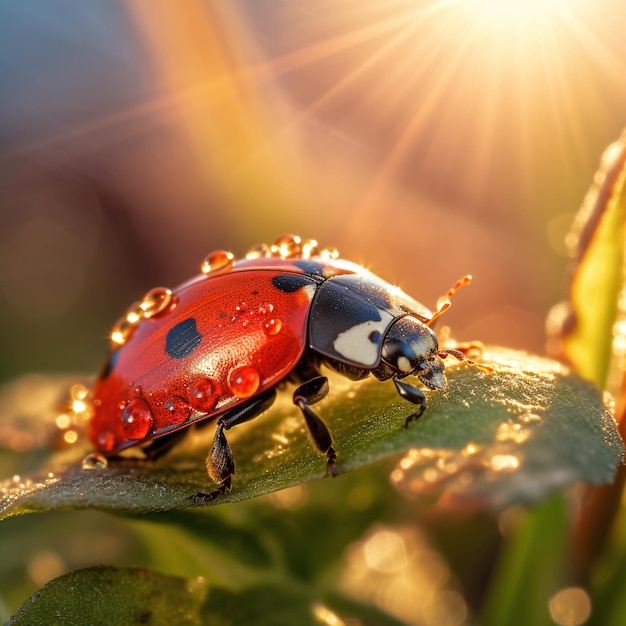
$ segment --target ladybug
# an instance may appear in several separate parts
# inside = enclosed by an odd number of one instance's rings
[[[356,381],[372,375],[381,381],[391,379],[400,396],[419,407],[406,423],[420,416],[427,406],[424,392],[404,380],[413,375],[429,390],[443,390],[446,386],[443,359],[449,355],[475,365],[461,350],[440,349],[431,325],[450,305],[450,298],[461,285],[470,283],[470,276],[461,280],[441,299],[434,313],[401,291],[355,263],[340,259],[335,249],[319,249],[316,242],[285,234],[270,245],[256,246],[240,261],[227,251],[209,253],[202,266],[202,273],[175,289],[153,288],[116,323],[111,335],[112,348],[93,389],[90,439],[101,453],[110,456],[130,447],[150,442],[143,450],[150,459],[165,453],[196,421],[217,419],[213,444],[206,461],[209,477],[220,486],[214,492],[194,495],[195,503],[206,503],[230,491],[236,464],[224,431],[259,416],[275,401],[277,384],[285,381],[297,384],[292,400],[301,413],[315,447],[326,456],[327,473],[335,475],[336,453],[328,427],[311,407],[329,393],[328,379],[319,372],[323,364]]]

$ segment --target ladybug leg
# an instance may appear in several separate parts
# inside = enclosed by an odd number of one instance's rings
[[[327,463],[327,475],[337,475],[335,463],[337,456],[336,452],[332,445],[332,438],[330,432],[325,424],[321,419],[309,406],[323,399],[328,394],[329,390],[328,379],[322,376],[318,376],[310,380],[299,386],[294,393],[293,400],[294,404],[300,409],[304,417],[308,431],[313,442],[317,449],[326,455]]]
[[[225,436],[224,431],[253,419],[269,408],[275,400],[276,394],[275,388],[271,389],[228,411],[218,420],[212,448],[206,459],[207,472],[212,480],[217,483],[222,483],[219,488],[209,494],[197,493],[192,498],[195,504],[206,504],[229,492],[232,486],[232,476],[235,472],[235,464],[231,448]]]
[[[404,399],[414,404],[419,404],[420,406],[419,410],[408,417],[406,419],[404,427],[408,428],[410,422],[420,417],[426,409],[426,398],[424,393],[419,389],[407,383],[401,381],[396,378],[392,378],[393,381],[396,387],[398,394]]]

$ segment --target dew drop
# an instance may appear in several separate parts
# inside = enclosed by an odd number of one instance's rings
[[[136,302],[127,309],[126,316],[126,321],[132,326],[137,325],[143,316],[143,312],[140,307],[140,303]]]
[[[217,250],[208,254],[201,266],[201,270],[205,275],[219,270],[224,270],[230,268],[234,262],[234,256],[231,252],[223,250]]]
[[[318,250],[318,242],[313,239],[304,239],[302,242],[302,249],[301,256],[306,259],[310,258],[316,255]]]
[[[164,402],[164,408],[168,411],[169,419],[172,423],[178,424],[183,422],[189,418],[192,412],[192,408],[186,400],[179,396],[171,396]]]
[[[271,248],[266,244],[257,244],[248,250],[245,256],[246,259],[250,260],[269,257],[271,256]]]
[[[122,411],[121,419],[125,435],[130,439],[142,439],[148,434],[152,426],[153,420],[151,412],[149,407],[145,400],[139,398],[130,401]]]
[[[129,338],[136,325],[129,322],[126,317],[121,317],[115,324],[111,333],[110,338],[112,342],[117,345],[123,345]]]
[[[278,334],[282,328],[282,323],[280,319],[273,318],[264,323],[264,329],[267,334],[271,336]]]
[[[107,458],[103,455],[98,453],[91,453],[84,457],[82,464],[82,469],[89,470],[93,470],[106,469],[108,466],[108,462]]]
[[[287,258],[296,257],[300,255],[302,251],[302,240],[298,235],[286,234],[277,238],[274,242],[271,248],[271,252],[276,256],[283,258]]]
[[[203,378],[197,381],[192,387],[190,391],[190,402],[192,407],[196,410],[209,413],[215,406],[219,396],[219,388],[217,383],[210,379]]]
[[[248,366],[244,366],[235,369],[230,372],[228,382],[231,391],[235,395],[241,398],[248,398],[255,394],[260,384],[260,377],[258,371],[252,367]]]
[[[339,258],[339,252],[336,248],[332,247],[328,247],[321,250],[319,254],[321,258],[328,261],[335,260]]]
[[[142,311],[145,318],[151,318],[169,309],[173,302],[173,292],[169,289],[160,287],[152,289],[145,294],[139,306]]]

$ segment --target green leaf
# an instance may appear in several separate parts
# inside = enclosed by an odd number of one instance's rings
[[[9,622],[10,626],[41,624],[89,624],[93,626],[130,626],[134,624],[148,624],[155,626],[176,624],[181,625],[201,625],[200,612],[208,587],[201,581],[189,581],[140,569],[124,569],[108,567],[96,567],[69,573],[50,582],[21,606]]]
[[[516,527],[504,547],[488,595],[484,614],[480,622],[485,626],[498,626],[502,624],[532,624],[538,626],[554,624],[548,609],[550,598],[564,586],[564,576],[567,570],[567,552],[569,537],[567,531],[568,510],[562,494],[557,494],[531,511],[512,511],[520,520],[513,520],[511,525]]]
[[[548,318],[549,344],[550,352],[573,366],[580,375],[595,383],[614,398],[619,432],[622,438],[626,432],[625,405],[626,391],[626,300],[625,247],[626,205],[626,130],[621,137],[605,150],[598,170],[566,240],[572,257],[569,273],[567,300],[553,308]],[[623,467],[618,471],[612,486],[588,489],[584,499],[585,504],[576,520],[573,531],[574,567],[579,578],[587,577],[609,534],[621,498],[626,475]]]
[[[620,139],[607,148],[590,189],[576,217],[567,241],[573,261],[569,271],[568,300],[554,308],[549,318],[552,352],[574,365],[579,374],[617,395],[617,390],[606,384],[613,358],[623,359],[623,346],[620,354],[613,354],[617,334],[623,340],[626,333],[623,328],[616,334],[616,320],[624,317],[623,305],[619,305],[625,287],[624,276],[624,226],[626,222],[626,131]]]
[[[351,471],[387,458],[402,458],[391,482],[405,493],[420,495],[426,491],[481,506],[500,508],[513,503],[535,501],[548,492],[579,480],[597,484],[611,481],[622,456],[623,447],[612,419],[595,388],[554,362],[511,350],[493,349],[483,357],[495,370],[490,375],[470,367],[452,365],[447,369],[449,385],[444,392],[428,392],[428,407],[425,414],[406,429],[402,427],[415,408],[397,396],[393,384],[369,380],[356,383],[332,375],[330,400],[316,405],[333,433],[340,472]],[[136,513],[190,507],[193,494],[214,488],[205,474],[204,457],[211,444],[212,429],[200,429],[157,463],[136,459],[111,460],[107,469],[81,469],[80,460],[87,449],[76,448],[69,456],[51,456],[41,474],[10,479],[0,486],[0,512],[4,517],[34,511],[75,508],[87,508]],[[243,500],[325,476],[324,459],[309,446],[301,417],[284,393],[268,414],[228,432],[237,465],[233,491],[215,503]]]

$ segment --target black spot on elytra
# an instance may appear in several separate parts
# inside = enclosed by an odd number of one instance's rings
[[[298,260],[294,261],[294,265],[300,269],[307,274],[313,276],[323,276],[323,272],[324,266],[318,262],[307,260]]]
[[[290,275],[280,275],[272,278],[272,283],[274,287],[286,293],[292,293],[305,286],[311,284],[311,279],[303,275],[292,274]]]
[[[195,351],[203,340],[201,335],[197,330],[195,318],[188,318],[178,323],[168,331],[166,338],[166,346],[165,351],[170,357],[180,359],[186,357]]]
[[[109,376],[115,367],[120,355],[121,348],[119,348],[111,352],[100,373],[100,379],[104,380]]]

